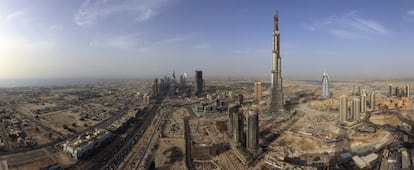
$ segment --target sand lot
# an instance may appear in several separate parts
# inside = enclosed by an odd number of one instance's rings
[[[47,125],[54,130],[64,134],[68,134],[71,132],[69,132],[63,128],[63,124],[64,125],[77,131],[77,132],[82,131],[88,128],[84,126],[85,122],[88,126],[91,126],[97,123],[97,121],[90,120],[84,121],[80,121],[79,118],[80,113],[76,113],[64,111],[60,112],[57,112],[54,114],[45,115],[40,119],[43,124]],[[73,123],[76,123],[77,127],[72,126]]]
[[[374,124],[383,125],[388,124],[394,126],[402,125],[400,124],[403,123],[399,120],[397,116],[391,115],[373,115],[375,116],[371,116],[370,121],[374,123]]]

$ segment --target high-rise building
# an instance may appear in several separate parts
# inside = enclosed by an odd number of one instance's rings
[[[361,105],[361,101],[360,97],[354,97],[352,104],[352,109],[353,121],[359,121],[360,119]]]
[[[392,95],[392,84],[390,84],[389,87],[389,97],[393,96]]]
[[[244,103],[244,98],[243,94],[238,94],[237,100],[238,98],[237,102],[238,104],[243,105]]]
[[[352,89],[352,96],[355,96],[356,95],[355,88],[355,84],[353,84]]]
[[[158,80],[157,78],[155,79],[154,80],[152,84],[151,97],[153,97],[153,98],[158,96],[159,94]]]
[[[340,110],[339,108],[340,112],[339,117],[340,117],[340,121],[343,122],[347,120],[348,103],[347,97],[348,96],[342,95],[340,98]]]
[[[182,87],[186,86],[187,77],[187,73],[183,73],[180,77],[180,86],[182,86]]]
[[[326,99],[330,98],[329,82],[328,74],[325,71],[323,74],[322,81],[321,96],[322,99]]]
[[[257,148],[258,140],[258,115],[257,110],[250,110],[249,112],[248,110],[247,128],[247,148],[251,150],[255,150]]]
[[[262,83],[258,81],[254,83],[254,98],[256,102],[257,100],[258,104],[261,100],[262,96]]]
[[[203,74],[201,70],[196,70],[195,73],[195,93],[196,95],[200,95],[202,93],[203,87],[204,86],[203,83]]]
[[[408,97],[410,97],[410,88],[408,84],[407,84],[405,88],[406,97],[410,98]]]
[[[241,105],[233,105],[228,108],[228,119],[229,117],[228,126],[228,132],[229,136],[233,137],[233,128],[235,128],[234,126],[234,122],[233,120],[237,112],[239,112],[240,106]]]
[[[396,87],[395,90],[395,96],[398,97],[402,97],[400,95],[400,91],[399,87]]]
[[[370,96],[370,108],[371,110],[375,110],[375,105],[376,107],[375,100],[375,92],[372,92]]]
[[[366,102],[367,104],[366,99],[366,94],[364,93],[362,93],[361,98],[361,104],[360,109],[361,107],[361,113],[366,113]]]
[[[283,110],[283,92],[282,85],[281,66],[280,45],[280,35],[278,27],[278,13],[277,10],[274,16],[274,24],[273,39],[273,43],[272,70],[271,75],[272,73],[271,81],[272,79],[271,86],[271,99],[270,106],[271,112],[275,112],[275,113],[279,112]]]

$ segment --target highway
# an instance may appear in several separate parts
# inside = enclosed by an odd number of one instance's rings
[[[191,107],[192,106],[187,106],[186,108],[190,114],[190,116],[184,118],[185,136],[186,150],[185,148],[186,165],[189,170],[194,170],[195,168],[195,167],[192,160],[191,153],[191,134],[189,124],[189,118],[190,118],[196,115]]]
[[[128,128],[126,132],[122,135],[114,135],[114,139],[97,153],[92,156],[88,159],[80,161],[76,164],[69,168],[72,169],[101,169],[107,167],[104,169],[109,169],[108,167],[113,167],[122,159],[117,158],[124,153],[129,143],[134,143],[139,136],[139,132],[141,132],[147,124],[148,120],[151,120],[153,116],[151,116],[151,110],[153,110],[154,106],[150,106],[150,107],[147,111],[143,113],[144,119],[143,121],[137,122],[132,126]],[[101,123],[99,126],[107,125],[107,123]],[[113,121],[118,120],[115,118],[110,120]]]
[[[163,122],[164,114],[160,113],[155,126],[153,126],[153,131],[151,135],[151,137],[148,143],[145,147],[144,152],[142,155],[134,155],[134,157],[139,157],[139,161],[138,162],[134,168],[135,169],[136,169],[141,166],[142,161],[143,161],[147,154],[149,149],[150,149],[151,144],[153,139],[155,135],[158,130],[158,127],[160,127],[161,122],[165,123],[165,121],[164,120]]]
[[[103,169],[117,169],[118,167],[129,153],[133,150],[132,149],[140,138],[141,138],[143,134],[148,128],[151,122],[157,114],[159,111],[160,106],[162,102],[162,99],[161,99],[157,101],[157,102],[153,107],[149,108],[146,112],[146,116],[144,120],[144,123],[138,128],[135,129],[139,129],[130,133],[128,135],[124,140],[120,149],[115,151],[110,159],[108,159],[108,162],[102,162],[103,164]],[[99,165],[92,167],[92,169],[100,169]]]

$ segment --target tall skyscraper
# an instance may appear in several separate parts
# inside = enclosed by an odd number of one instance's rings
[[[196,70],[195,73],[195,93],[196,95],[200,95],[202,93],[203,87],[204,86],[203,83],[203,74],[201,70]]]
[[[366,105],[367,102],[366,101],[367,97],[366,99],[366,94],[364,93],[362,93],[361,98],[361,104],[360,109],[361,107],[361,113],[366,113],[366,107],[367,103]]]
[[[328,74],[325,71],[323,74],[322,81],[321,96],[322,99],[326,99],[330,98],[329,82]]]
[[[355,84],[353,84],[352,89],[352,96],[355,96],[356,95],[355,88]]]
[[[273,42],[273,52],[272,60],[273,58],[272,65],[272,73],[271,71],[272,76],[271,81],[272,79],[271,90],[271,99],[270,106],[271,112],[275,112],[275,113],[279,112],[283,110],[283,92],[282,85],[281,66],[280,45],[280,35],[278,27],[278,13],[277,10],[274,16],[274,21]]]
[[[348,103],[347,97],[348,96],[342,95],[340,98],[340,109],[339,107],[340,112],[339,117],[340,117],[340,121],[343,122],[347,120]]]
[[[183,86],[181,87],[186,86],[187,77],[187,73],[183,73],[180,77],[180,86]]]
[[[262,96],[262,83],[258,81],[254,83],[254,98],[256,102],[257,100],[258,104],[261,100]]]
[[[157,80],[157,78],[155,79],[154,80],[152,84],[151,97],[155,97],[159,95],[158,78]]]
[[[375,100],[375,92],[372,92],[370,96],[370,108],[371,110],[375,110],[375,105],[376,107]]]
[[[233,124],[234,124],[234,120],[233,120],[236,115],[237,112],[239,112],[240,106],[241,105],[233,105],[228,108],[228,119],[229,117],[228,126],[228,133],[232,138],[233,134],[233,128],[235,128]]]
[[[406,97],[410,98],[408,97],[410,97],[410,88],[408,84],[407,84],[405,88]]]
[[[249,112],[248,110],[247,128],[247,148],[251,150],[255,150],[257,146],[258,142],[258,115],[257,110],[250,110]]]
[[[392,84],[390,84],[389,87],[389,97],[393,96],[392,95]]]
[[[353,113],[353,121],[359,121],[360,119],[361,105],[361,101],[360,97],[354,97],[352,104],[353,109],[351,110],[353,110],[352,115]]]
[[[240,114],[240,112],[236,111],[238,112],[233,112],[232,119],[231,121],[233,121],[232,126],[233,126],[232,131],[233,142],[236,142],[234,143],[239,144],[240,137],[240,133],[242,133],[239,131],[243,131],[243,124],[240,124],[239,118]]]

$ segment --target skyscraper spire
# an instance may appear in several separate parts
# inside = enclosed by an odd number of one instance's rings
[[[278,31],[278,10],[276,10],[274,17],[274,31]]]

